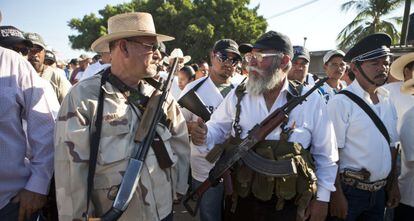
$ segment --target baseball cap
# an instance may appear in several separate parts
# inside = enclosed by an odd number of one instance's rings
[[[295,60],[299,58],[305,59],[306,61],[310,62],[310,55],[307,49],[301,46],[293,46],[294,53],[294,57],[293,60]]]
[[[235,53],[240,60],[242,60],[241,54],[240,53],[238,49],[239,47],[237,43],[234,40],[230,39],[222,39],[215,42],[213,49],[214,52],[228,52]]]
[[[344,57],[345,55],[345,54],[342,50],[336,49],[337,50],[332,50],[327,52],[324,56],[323,59],[323,63],[325,64],[334,56],[339,56]]]
[[[55,54],[51,51],[50,50],[46,50],[45,53],[45,60],[49,60],[55,62],[56,62],[56,58]]]
[[[4,46],[5,47],[10,47],[21,43],[25,45],[27,47],[32,47],[32,42],[26,39],[25,38],[23,34],[20,30],[13,26],[0,26],[0,45]]]
[[[38,45],[45,49],[46,48],[46,44],[44,42],[42,37],[37,33],[26,33],[25,35],[26,39],[30,40],[33,44],[34,45]]]
[[[291,42],[288,36],[285,35],[279,32],[273,31],[269,31],[262,35],[258,39],[253,46],[253,48],[262,49],[274,49],[280,52],[286,53],[287,54],[291,57],[293,57],[293,50]]]

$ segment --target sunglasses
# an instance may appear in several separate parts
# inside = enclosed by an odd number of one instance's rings
[[[152,44],[145,43],[138,41],[130,39],[126,39],[126,41],[136,43],[141,45],[149,49],[151,49],[152,52],[154,52],[160,48],[160,46],[157,42]]]
[[[229,57],[225,54],[223,54],[219,52],[218,51],[215,55],[215,56],[221,63],[225,63],[230,61],[232,66],[236,66],[240,60],[236,57],[231,58]]]
[[[279,53],[264,53],[256,52],[252,52],[250,53],[246,53],[244,56],[244,58],[246,62],[250,62],[254,59],[258,61],[258,62],[262,62],[265,57],[269,57],[273,56],[282,55]]]

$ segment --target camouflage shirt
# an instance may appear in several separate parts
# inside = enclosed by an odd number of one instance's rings
[[[86,208],[87,182],[90,134],[90,125],[95,123],[101,75],[96,75],[90,78],[80,82],[73,87],[61,104],[55,132],[55,168],[56,190],[59,217],[61,221],[81,219]],[[187,130],[184,118],[180,112],[175,100],[170,95],[165,106],[168,117],[171,121],[170,129],[161,124],[157,125],[157,131],[164,143],[170,157],[174,163],[171,168],[161,169],[159,166],[152,148],[148,152],[137,189],[127,209],[119,220],[161,220],[172,212],[172,201],[176,192],[184,194],[187,188],[187,180],[189,169],[189,156],[190,150]],[[114,87],[109,82],[102,86],[104,90],[104,102],[102,128],[95,178],[90,211],[94,217],[99,217],[109,210],[113,202],[107,197],[109,188],[120,183],[132,152],[136,151],[137,146],[134,141],[135,132],[139,124],[139,120],[132,108],[126,101],[125,97]],[[140,90],[146,95],[151,95],[153,88],[147,84],[142,84]]]

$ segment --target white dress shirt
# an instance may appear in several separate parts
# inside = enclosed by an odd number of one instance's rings
[[[332,123],[329,119],[326,110],[326,104],[318,93],[314,92],[309,96],[305,102],[293,109],[289,116],[288,127],[296,126],[288,141],[300,143],[305,149],[311,146],[310,152],[313,156],[315,160],[317,181],[317,196],[318,200],[328,202],[330,198],[330,192],[335,190],[334,183],[337,171],[337,165],[338,155],[335,136]],[[286,96],[288,92],[288,81],[284,80],[284,83],[279,95],[273,105],[270,111],[268,111],[263,95],[256,96],[248,93],[242,99],[241,104],[240,125],[242,129],[241,138],[245,138],[249,130],[255,125],[265,119],[268,115],[287,102]],[[223,143],[230,135],[234,136],[234,131],[232,127],[235,118],[237,98],[234,89],[226,97],[214,113],[208,123],[207,121],[208,131],[206,143],[210,149],[216,144]],[[281,127],[276,127],[266,138],[266,140],[279,140],[281,131]],[[304,87],[302,95],[309,89]]]
[[[402,146],[401,159],[401,173],[399,177],[399,184],[401,196],[401,203],[414,207],[414,135],[414,106],[404,114],[402,121],[400,136]]]
[[[324,98],[327,104],[329,100],[333,98],[333,96],[337,94],[340,90],[336,89],[337,88],[332,88],[326,81],[319,89],[319,90]],[[342,90],[346,88],[346,83],[344,81],[340,81],[339,83]]]
[[[207,78],[207,80],[196,90],[197,94],[206,106],[206,107],[210,112],[214,112],[223,100],[224,99],[222,95],[211,79],[212,78],[206,77],[202,77],[186,85],[181,94],[180,97],[184,95],[191,89],[201,81]],[[191,154],[190,161],[191,165],[192,177],[198,181],[203,182],[208,178],[209,172],[213,167],[214,165],[207,161],[205,157],[208,153],[210,149],[205,145],[200,146],[194,145],[191,141]],[[187,122],[192,121],[197,121],[198,116],[192,113],[186,109],[182,107],[182,112]]]
[[[400,82],[395,82],[389,83],[383,86],[383,87],[389,91],[389,95],[391,102],[395,107],[397,114],[398,121],[397,122],[397,130],[399,134],[402,122],[403,115],[411,108],[414,107],[414,96],[401,93],[400,89],[403,83],[402,81],[398,81]]]
[[[337,140],[339,149],[339,161],[340,173],[346,168],[357,170],[364,168],[368,170],[371,174],[370,179],[371,182],[385,179],[388,175],[391,169],[391,157],[389,145],[384,137],[367,114],[354,102],[344,95],[338,93],[328,104],[328,113],[334,125]],[[383,122],[387,129],[391,140],[391,146],[394,146],[398,139],[396,128],[397,119],[395,109],[390,100],[388,91],[381,87],[377,88],[377,94],[380,102],[374,105],[369,94],[363,90],[356,80],[349,86],[345,89],[353,93],[363,99],[373,110]]]

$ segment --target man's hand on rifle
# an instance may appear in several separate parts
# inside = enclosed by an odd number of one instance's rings
[[[191,127],[189,130],[191,132],[191,136],[192,142],[196,145],[204,145],[206,141],[207,131],[207,127],[203,120],[200,118],[198,118],[196,123],[191,124],[192,129]]]

